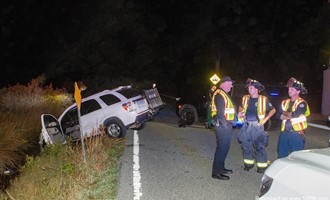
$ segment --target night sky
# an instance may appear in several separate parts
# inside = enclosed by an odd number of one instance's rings
[[[243,81],[249,77],[270,83],[285,82],[292,76],[304,82],[311,94],[320,95],[322,85],[322,73],[330,56],[330,2],[323,0],[279,0],[275,1],[253,0],[233,0],[229,1],[211,0],[198,1],[178,0],[154,1],[150,0],[138,1],[124,1],[120,0],[104,1],[72,0],[68,1],[34,0],[10,1],[2,1],[0,18],[1,30],[1,87],[20,83],[24,84],[44,73],[48,81],[59,87],[77,80],[85,81],[91,84],[110,83],[156,81],[159,88],[170,93],[177,93],[179,89],[194,90],[198,88],[206,88],[210,83],[208,79],[215,71],[216,60],[220,59],[220,76],[229,75],[236,80]]]

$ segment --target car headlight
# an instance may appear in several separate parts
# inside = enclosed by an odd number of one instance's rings
[[[264,174],[261,180],[260,193],[259,197],[263,196],[264,194],[268,192],[273,182],[273,179],[265,174]]]

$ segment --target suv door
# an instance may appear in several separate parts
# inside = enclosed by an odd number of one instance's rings
[[[65,111],[64,114],[61,115],[60,120],[60,124],[62,128],[64,135],[72,137],[73,140],[78,140],[81,138],[80,134],[80,130],[79,123],[77,107],[75,106]]]
[[[100,118],[98,116],[102,110],[100,105],[95,99],[91,99],[83,102],[82,101],[80,113],[81,117],[81,129],[84,135],[87,134],[87,137],[90,137],[91,134],[98,134],[99,123],[98,119]],[[74,106],[70,108],[63,112],[59,119],[59,123],[60,123],[64,134],[71,137],[75,140],[81,139],[80,132],[78,115],[77,106]]]
[[[102,113],[99,112],[103,112],[99,103],[94,99],[89,99],[91,100],[84,101],[81,105],[81,112],[80,110],[81,116],[81,123],[82,129],[84,136],[86,133],[88,138],[91,134],[99,134],[98,131],[98,129],[100,124],[98,120],[100,118],[97,116],[102,116]]]
[[[39,142],[42,148],[47,144],[55,144],[59,143],[60,144],[64,144],[66,141],[59,123],[56,118],[52,115],[48,114],[42,114],[41,117],[41,122],[42,128]]]

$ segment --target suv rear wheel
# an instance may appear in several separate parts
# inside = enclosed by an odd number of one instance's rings
[[[123,123],[118,119],[112,119],[108,121],[107,121],[105,125],[106,129],[106,134],[111,137],[116,138],[120,138],[125,136],[127,130]]]

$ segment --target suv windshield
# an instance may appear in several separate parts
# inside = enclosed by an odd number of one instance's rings
[[[133,97],[141,95],[143,93],[139,90],[134,88],[123,88],[117,91],[117,92],[124,96],[128,99],[132,98]]]

